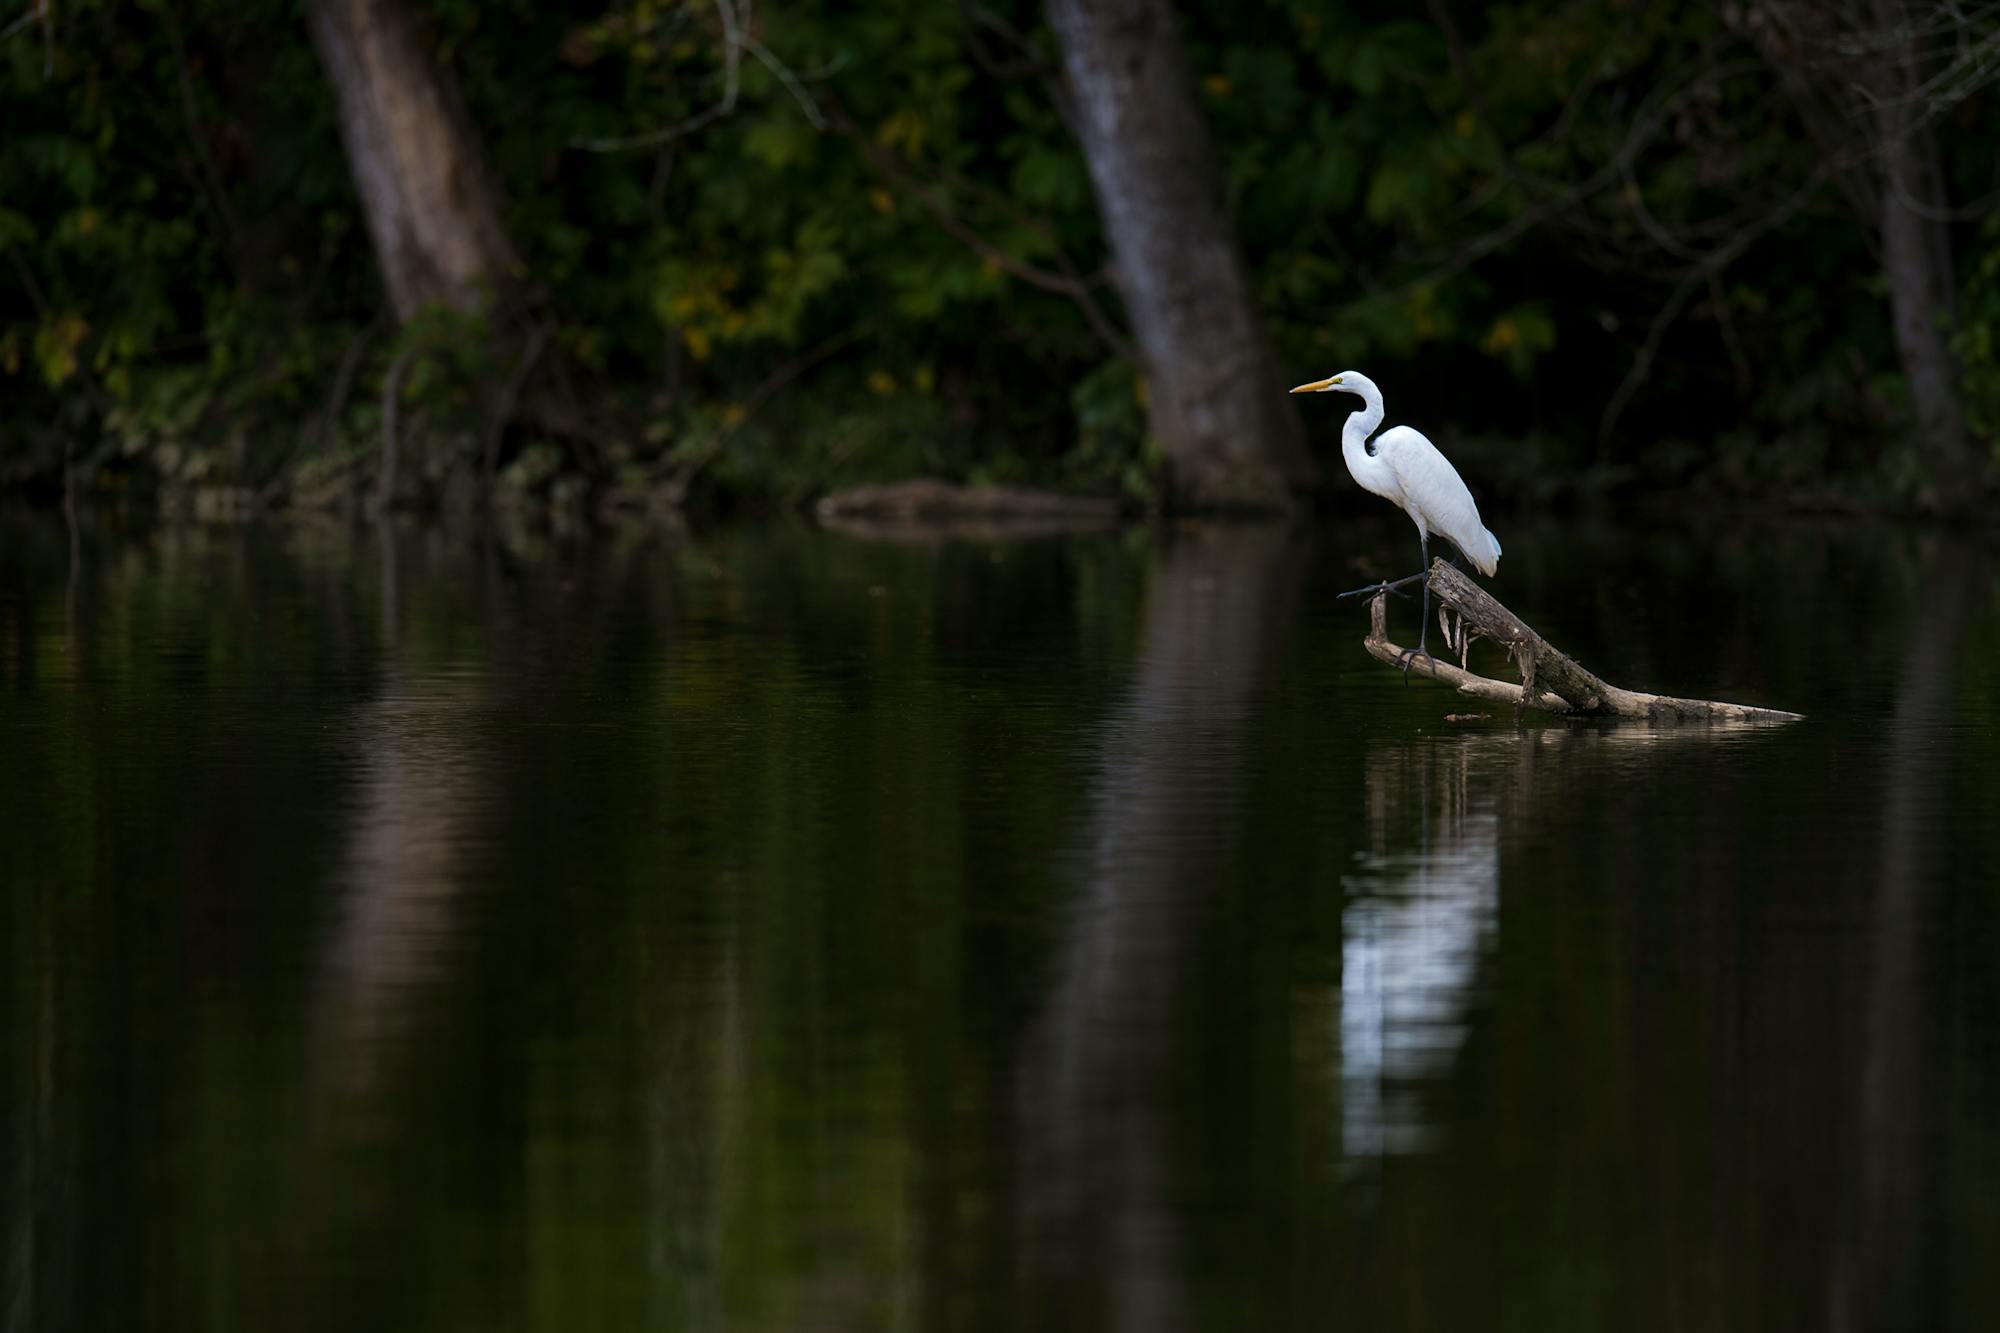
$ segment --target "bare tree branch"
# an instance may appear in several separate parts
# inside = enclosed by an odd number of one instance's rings
[[[761,43],[753,39],[746,39],[744,45],[781,83],[791,94],[814,129],[823,131],[828,128],[828,123],[817,102],[804,87],[800,79]]]
[[[322,410],[303,424],[292,445],[277,461],[269,477],[258,493],[259,506],[269,506],[285,483],[285,468],[291,459],[331,435],[340,410],[347,400],[364,349],[380,325],[379,318],[369,322],[356,332],[344,352]]]
[[[1709,298],[1725,348],[1730,360],[1739,393],[1747,392],[1752,384],[1753,374],[1739,337],[1731,314],[1719,271],[1711,271],[1707,278]]]
[[[1823,162],[1783,206],[1741,230],[1688,269],[1654,319],[1630,369],[1606,405],[1600,424],[1600,446],[1608,441],[1626,406],[1648,376],[1664,335],[1697,288],[1716,279],[1758,239],[1788,222],[1816,193],[1838,164]]]
[[[227,237],[226,251],[233,257],[242,253],[241,230],[203,131],[187,51],[173,5],[161,5],[160,15],[174,58],[181,109],[200,179]]]
[[[382,438],[377,490],[373,505],[377,515],[384,514],[392,507],[397,478],[399,451],[398,422],[400,403],[405,377],[421,350],[416,343],[408,343],[398,352],[386,374],[382,394]]]
[[[1048,292],[1067,297],[1076,304],[1095,333],[1115,355],[1131,362],[1136,355],[1130,340],[1109,316],[1096,296],[1092,283],[1083,277],[1055,243],[1054,232],[1045,221],[1025,212],[1015,201],[956,174],[949,178],[961,187],[973,187],[1021,224],[1040,233],[1057,256],[1059,271],[1051,271],[1026,262],[984,236],[958,216],[940,196],[933,184],[918,177],[898,156],[873,144],[859,128],[842,118],[836,123],[872,165],[899,184],[942,229],[1005,273]]]
[[[0,43],[10,39],[38,20],[42,29],[44,48],[44,79],[52,78],[54,53],[53,34],[53,0],[32,0],[29,8],[0,30]]]
[[[41,5],[39,1],[18,16],[4,28],[0,28],[0,41],[4,41],[13,37],[41,17]]]
[[[724,93],[720,100],[708,108],[687,119],[655,130],[629,135],[604,137],[573,141],[573,146],[595,152],[614,152],[656,147],[695,132],[734,112],[739,92],[741,58],[746,45],[738,13],[732,0],[714,0],[723,35]],[[744,0],[744,19],[748,18],[752,0]]]
[[[1499,252],[1530,231],[1559,218],[1574,218],[1577,207],[1622,180],[1629,167],[1658,138],[1670,117],[1711,82],[1737,78],[1761,72],[1760,62],[1744,60],[1703,68],[1678,83],[1657,87],[1635,113],[1631,127],[1610,159],[1576,183],[1546,182],[1543,199],[1518,211],[1488,231],[1426,258],[1416,258],[1417,270],[1402,280],[1377,294],[1392,300],[1453,277],[1490,255]]]
[[[536,321],[493,408],[484,430],[481,455],[481,486],[490,495],[502,436],[513,415],[522,388],[540,357],[551,334],[550,326]]]
[[[826,340],[774,371],[758,384],[745,399],[741,416],[712,435],[677,461],[664,485],[669,501],[678,507],[698,474],[721,455],[729,440],[751,420],[759,410],[783,389],[806,372],[867,335],[872,329],[866,324],[855,326]]]
[[[722,39],[724,92],[717,102],[690,117],[657,129],[629,135],[608,136],[572,141],[571,146],[593,152],[617,152],[660,147],[696,132],[734,113],[740,96],[742,58],[746,52],[773,75],[797,104],[810,125],[821,132],[828,128],[826,115],[806,85],[829,76],[841,62],[803,76],[790,68],[752,34],[754,0],[714,0]]]
[[[1053,63],[1023,34],[1007,20],[976,0],[954,0],[966,29],[968,50],[981,69],[991,76],[1005,80],[1029,77],[1052,78],[1057,72]],[[981,31],[990,32],[1019,54],[1010,59],[992,54],[980,36]]]

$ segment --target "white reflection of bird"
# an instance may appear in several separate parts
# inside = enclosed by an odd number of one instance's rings
[[[1494,575],[1501,552],[1499,540],[1482,524],[1475,501],[1456,469],[1423,434],[1407,426],[1395,426],[1368,440],[1385,415],[1382,393],[1368,376],[1350,371],[1292,388],[1291,393],[1339,391],[1360,396],[1365,406],[1348,417],[1342,434],[1342,456],[1351,475],[1365,489],[1402,507],[1417,525],[1425,567],[1416,578],[1425,578],[1430,564],[1428,545],[1432,532],[1448,539],[1486,576]],[[1426,579],[1418,653],[1425,653],[1428,623],[1429,587]],[[1340,595],[1346,596],[1392,588],[1408,579],[1392,584],[1387,581]]]

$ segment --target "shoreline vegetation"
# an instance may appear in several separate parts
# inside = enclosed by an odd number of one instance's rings
[[[921,510],[989,522],[1138,514],[1345,509],[1338,412],[1298,412],[1282,385],[1353,365],[1391,386],[1398,417],[1442,441],[1492,511],[1669,505],[1993,518],[2000,491],[2000,107],[1992,94],[2000,5],[1778,0],[1683,12],[1589,0],[1409,7],[1312,0],[1259,9],[1163,0],[835,4],[620,0],[594,18],[452,0],[75,2],[9,19],[0,52],[0,492],[43,504],[134,503],[209,522],[285,513],[528,511],[607,521],[695,512]]]
[[[656,490],[614,489],[595,494],[581,478],[558,474],[534,491],[502,482],[484,494],[470,477],[450,477],[421,499],[391,506],[393,515],[461,526],[489,514],[540,525],[612,527],[752,518],[803,519],[825,528],[861,534],[902,528],[1022,536],[1176,518],[1252,521],[1366,516],[1371,498],[1332,489],[1305,496],[1283,509],[1249,506],[1185,510],[1168,507],[1160,495],[1096,492],[1020,483],[961,482],[925,476],[842,486],[780,502],[762,491],[712,495],[690,504]],[[2000,529],[2000,505],[1952,512],[1854,480],[1806,487],[1789,494],[1724,489],[1699,480],[1673,485],[1643,485],[1586,475],[1559,486],[1480,475],[1482,509],[1504,518],[1534,514],[1625,517],[1642,523],[1671,522],[1697,514],[1713,517],[1756,516],[1798,521],[1915,522]],[[366,479],[322,485],[304,499],[267,500],[255,488],[224,483],[167,487],[100,475],[94,483],[75,480],[67,494],[60,479],[0,492],[0,503],[50,510],[102,510],[165,523],[218,524],[367,521],[384,516]]]

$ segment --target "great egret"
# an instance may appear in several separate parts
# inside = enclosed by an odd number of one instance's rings
[[[1350,371],[1292,388],[1292,394],[1335,391],[1359,395],[1365,406],[1348,417],[1342,435],[1342,457],[1353,478],[1365,489],[1402,507],[1418,527],[1424,568],[1416,578],[1424,579],[1423,619],[1417,652],[1427,656],[1429,540],[1432,531],[1450,540],[1481,572],[1490,577],[1495,573],[1502,548],[1494,534],[1483,526],[1473,496],[1455,468],[1423,434],[1407,426],[1395,426],[1368,440],[1385,416],[1381,392],[1369,377]],[[1392,588],[1394,584],[1385,581],[1341,596]]]

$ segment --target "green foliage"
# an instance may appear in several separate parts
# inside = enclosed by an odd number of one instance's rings
[[[331,371],[313,353],[373,289],[312,52],[298,40],[290,6],[267,1],[163,5],[92,0],[58,7],[46,65],[41,41],[15,40],[0,51],[0,199],[0,400],[10,408],[0,432],[0,467],[18,477],[48,459],[53,433],[101,437],[112,459],[186,447],[217,430],[216,414],[249,410],[268,419],[297,416],[311,387]]]
[[[682,0],[621,0],[589,17],[522,1],[410,0],[464,98],[554,352],[621,427],[596,480],[639,490],[670,479],[784,502],[827,484],[922,470],[1146,492],[1152,469],[1138,378],[1060,285],[1079,282],[1118,320],[1088,173],[1051,94],[1055,49],[1036,4],[771,0],[730,40],[736,7]],[[1338,0],[1183,6],[1191,71],[1220,151],[1229,201],[1285,366],[1297,376],[1352,364],[1426,393],[1426,422],[1538,437],[1554,464],[1676,476],[1719,435],[1796,442],[1785,463],[1879,480],[1895,358],[1867,234],[1830,180],[1766,227],[1824,157],[1726,12],[1577,0],[1532,0],[1458,14],[1456,33],[1403,6]],[[424,346],[404,388],[413,428],[463,436],[505,367],[478,329],[435,324],[392,339],[321,70],[293,4],[79,0],[59,7],[51,42],[16,38],[0,55],[0,483],[44,477],[74,439],[103,467],[256,486],[310,460],[339,472],[379,428],[379,384],[401,346]],[[1991,331],[2000,310],[1989,229],[1971,255],[1959,343],[1975,427],[1994,438],[2000,391]],[[1686,265],[1662,235],[1710,248],[1733,227],[1766,229],[1678,308],[1615,429],[1605,415]],[[1982,193],[1985,156],[1959,149],[1994,126],[1976,101],[1949,124],[1955,195]],[[535,447],[532,490],[579,466],[566,443],[515,439]],[[329,392],[358,345],[351,393]]]
[[[2000,462],[2000,219],[1993,219],[1982,226],[1975,252],[1966,267],[1968,276],[1954,348],[1963,369],[1969,422],[1976,433],[1993,447],[1996,460]]]

